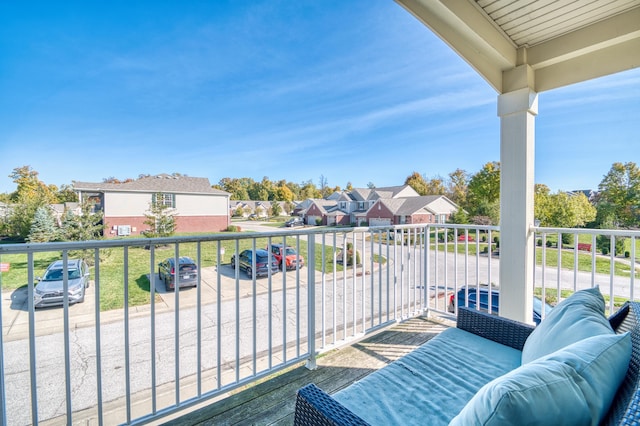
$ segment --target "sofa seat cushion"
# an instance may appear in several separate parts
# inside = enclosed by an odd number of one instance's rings
[[[451,426],[479,425],[490,426],[520,424],[525,425],[598,425],[607,412],[619,386],[625,377],[631,356],[631,338],[628,332],[623,334],[603,334],[584,339],[548,355],[526,364],[492,381],[479,390],[459,414],[451,421]]]
[[[366,421],[373,425],[381,424],[424,425],[427,418],[429,425],[447,425],[452,418],[456,416],[479,389],[492,380],[520,366],[522,352],[456,328],[449,328],[409,354],[342,390],[333,395],[336,400]]]

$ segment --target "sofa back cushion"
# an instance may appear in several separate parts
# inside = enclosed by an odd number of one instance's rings
[[[604,418],[619,387],[626,374],[631,356],[631,338],[629,333],[619,334],[605,334],[584,339],[553,353],[523,365],[517,369],[495,379],[480,389],[455,418],[451,421],[450,425],[496,425],[515,424],[566,425],[597,425]]]
[[[604,299],[598,287],[578,291],[559,303],[532,332],[525,342],[522,353],[522,364],[528,363],[588,337],[605,334],[615,334],[608,320],[604,315],[605,305]]]

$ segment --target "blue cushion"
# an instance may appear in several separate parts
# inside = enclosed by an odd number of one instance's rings
[[[481,387],[492,380],[520,366],[521,353],[517,350],[456,328],[449,328],[412,352],[332,395],[340,403],[371,425],[397,425],[410,426],[414,425],[445,426],[450,422]]]
[[[604,299],[598,287],[578,291],[559,303],[534,330],[526,340],[522,353],[522,363],[524,364],[554,352],[566,346],[588,337],[604,334],[613,334],[614,332],[604,314],[605,304]]]
[[[516,424],[563,425],[567,424],[584,425],[590,424],[597,425],[606,414],[618,388],[625,376],[631,356],[631,339],[629,333],[618,335],[614,334],[594,336],[580,341],[542,358],[524,365],[494,380],[481,388],[456,417],[451,421],[450,425],[509,425]]]

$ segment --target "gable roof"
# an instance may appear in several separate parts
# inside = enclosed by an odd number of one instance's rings
[[[336,209],[337,209],[336,201],[332,200],[318,199],[312,199],[310,204],[309,205],[306,210],[308,211],[311,207],[313,205],[314,205],[323,213],[327,213]]]
[[[431,213],[436,214],[440,213],[430,208],[430,205],[436,201],[442,199],[452,205],[452,207],[457,208],[456,204],[451,201],[446,197],[442,195],[429,195],[427,196],[411,197],[391,199],[382,199],[378,201],[387,207],[394,215],[403,216],[409,216],[422,210],[426,210]]]
[[[153,176],[148,176],[124,183],[105,183],[73,182],[73,190],[80,191],[113,192],[143,192],[147,193],[164,192],[192,194],[208,194],[225,195],[229,196],[230,194],[224,191],[212,188],[208,178],[181,176],[176,176],[164,174]]]

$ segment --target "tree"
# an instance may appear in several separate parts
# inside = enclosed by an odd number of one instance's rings
[[[276,199],[280,201],[286,201],[290,202],[294,200],[294,195],[293,193],[286,184],[286,183],[281,184],[283,185],[278,186],[276,191],[277,197]]]
[[[328,185],[328,181],[326,177],[325,176],[321,174],[319,178],[319,188],[321,195],[323,198],[328,196],[331,194],[331,190]]]
[[[149,227],[147,230],[143,231],[143,235],[150,238],[165,237],[173,235],[176,228],[175,211],[170,207],[162,202],[162,193],[155,194],[154,200],[150,203],[149,212],[145,213],[146,220],[143,223]]]
[[[491,208],[497,204],[499,208],[500,186],[500,164],[497,162],[489,162],[484,165],[482,169],[471,177],[468,184],[467,200],[464,206],[471,216],[480,215],[486,215],[487,208]]]
[[[622,163],[616,162],[612,166],[599,185],[599,193],[597,205],[598,215],[598,221],[600,225],[608,221],[613,222],[614,226],[633,227],[640,225],[640,169],[634,162]]]
[[[56,227],[54,218],[49,208],[42,206],[37,209],[34,216],[27,239],[28,241],[38,243],[52,241],[58,239],[58,231]]]
[[[62,218],[61,231],[61,238],[66,241],[85,241],[99,239],[103,237],[103,232],[106,227],[103,222],[103,211],[94,211],[94,205],[88,201],[84,201],[81,205],[81,210],[79,215],[70,210],[66,210]]]
[[[467,213],[461,208],[460,208],[454,212],[451,216],[449,220],[449,223],[458,224],[468,224],[469,222],[469,217]]]
[[[282,209],[281,205],[276,201],[275,201],[271,203],[271,212],[272,216],[280,216]]]
[[[427,183],[422,175],[415,171],[411,175],[407,177],[405,181],[405,185],[409,185],[413,189],[421,196],[427,195]]]
[[[9,175],[17,186],[17,190],[10,194],[9,198],[12,205],[11,210],[7,218],[4,226],[8,236],[22,240],[24,240],[28,237],[35,214],[39,207],[45,207],[57,201],[54,188],[46,185],[38,179],[38,172],[34,170],[29,166],[24,166],[13,169],[12,175]]]
[[[443,177],[438,176],[434,176],[426,182],[427,189],[427,193],[424,195],[443,195],[446,193],[444,181]]]
[[[374,183],[372,182],[368,182],[367,187],[369,189],[375,189],[376,187]]]
[[[461,169],[457,169],[449,174],[449,181],[447,185],[447,189],[446,193],[447,197],[455,203],[461,206],[466,204],[467,193],[468,189],[468,183],[469,179],[466,171]]]
[[[317,189],[311,180],[310,180],[306,182],[303,182],[301,186],[300,195],[301,199],[317,198],[321,198],[321,193]]]
[[[284,204],[284,210],[287,215],[291,215],[295,207],[293,203],[290,201],[286,201]]]
[[[57,192],[56,197],[59,203],[72,202],[79,202],[78,197],[72,187],[68,185],[62,185],[60,189]]]

